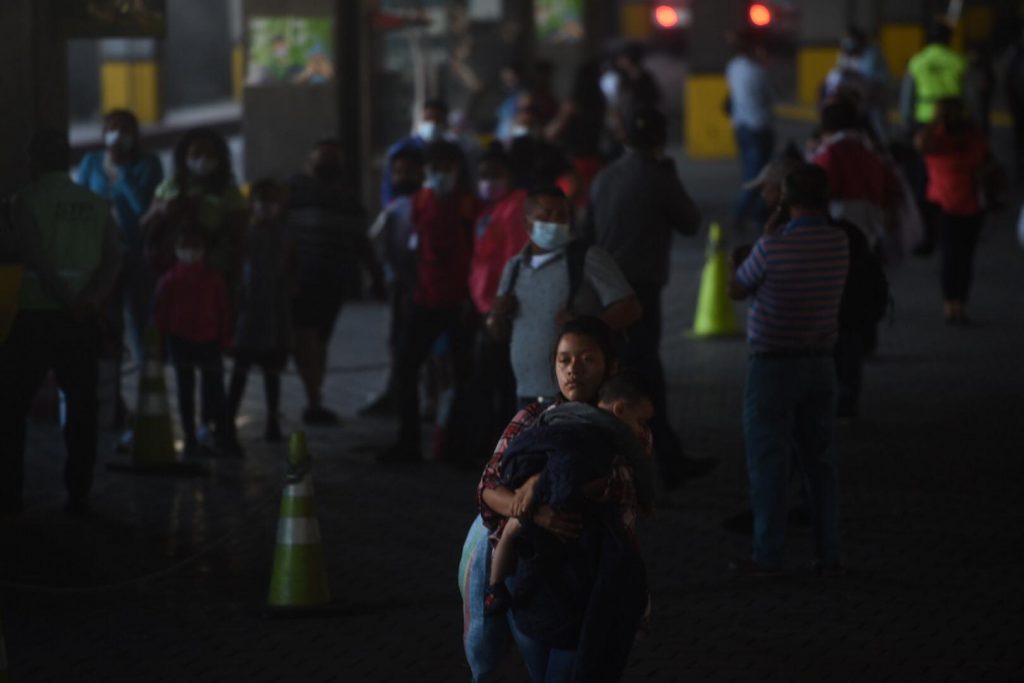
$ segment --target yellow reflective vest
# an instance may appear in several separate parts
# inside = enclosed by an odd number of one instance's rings
[[[926,124],[931,122],[935,115],[936,102],[941,99],[951,97],[959,97],[963,95],[963,82],[966,69],[966,59],[946,45],[934,43],[928,45],[910,60],[908,69],[914,81],[915,99],[914,119],[917,123]]]
[[[27,209],[33,220],[41,256],[67,285],[70,294],[74,296],[82,291],[99,268],[102,261],[107,227],[111,218],[110,209],[105,201],[88,190],[73,183],[65,172],[46,173],[18,194],[15,200]],[[34,310],[57,310],[62,306],[45,292],[34,272],[26,267],[20,294],[20,308]]]

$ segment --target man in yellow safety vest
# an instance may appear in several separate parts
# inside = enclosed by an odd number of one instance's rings
[[[29,147],[29,163],[34,181],[16,194],[14,201],[14,247],[24,267],[18,310],[10,333],[0,348],[0,515],[17,514],[22,506],[22,485],[27,416],[33,395],[51,368],[66,399],[64,435],[68,455],[65,468],[69,513],[85,513],[97,452],[98,424],[97,379],[100,344],[100,311],[116,280],[121,261],[121,248],[112,213],[104,200],[72,182],[69,176],[70,152],[66,134],[52,130],[34,134]]]
[[[952,28],[944,21],[936,21],[929,31],[927,45],[909,60],[908,67],[902,83],[900,94],[900,113],[905,130],[912,133],[921,127],[931,123],[935,116],[936,104],[940,99],[964,96],[964,77],[967,67],[966,59],[951,48]]]

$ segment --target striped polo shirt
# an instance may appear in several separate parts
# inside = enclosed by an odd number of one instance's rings
[[[748,343],[755,353],[774,352],[831,351],[837,335],[839,306],[849,266],[849,247],[846,235],[840,230],[828,224],[826,217],[810,216],[792,220],[781,234],[761,237],[735,275],[739,284],[754,294],[747,316]]]

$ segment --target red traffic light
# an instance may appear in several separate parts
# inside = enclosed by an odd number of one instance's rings
[[[656,23],[662,28],[669,29],[678,27],[680,23],[680,19],[679,14],[676,8],[669,5],[658,5],[654,11],[654,18]]]
[[[772,22],[772,11],[764,4],[756,3],[749,6],[749,17],[750,21],[754,26],[761,27],[766,27]]]

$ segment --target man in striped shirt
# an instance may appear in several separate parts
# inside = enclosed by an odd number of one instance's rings
[[[745,393],[743,423],[754,520],[753,558],[732,564],[733,571],[749,575],[768,575],[781,570],[787,513],[786,496],[792,457],[799,465],[807,482],[814,528],[816,566],[820,574],[834,575],[842,571],[838,525],[837,462],[833,434],[836,394],[836,376],[832,354],[837,332],[839,306],[849,266],[848,240],[842,231],[828,224],[829,191],[825,172],[817,166],[801,165],[785,176],[782,203],[769,220],[763,235],[734,272],[729,294],[735,299],[753,297],[748,313],[748,339],[752,352]]]

